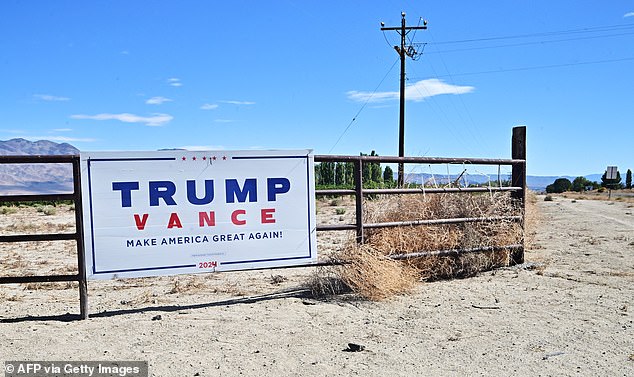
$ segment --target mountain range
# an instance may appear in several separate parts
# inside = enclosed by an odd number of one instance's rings
[[[432,186],[435,183],[439,185],[445,185],[451,182],[455,182],[459,177],[459,175],[434,174],[424,173],[411,173],[405,175],[405,181],[413,183],[425,183]],[[546,187],[554,182],[557,178],[568,178],[571,182],[577,177],[569,176],[538,176],[526,175],[528,189],[538,192],[545,191]],[[498,178],[497,174],[486,175],[482,174],[472,175],[467,174],[460,178],[461,185],[470,184],[477,184],[484,185],[488,182],[497,183],[499,179],[503,181],[510,178],[504,175]],[[602,174],[592,174],[584,176],[587,180],[600,182]]]
[[[67,193],[72,192],[72,167],[68,164],[0,164],[0,195],[59,193]],[[4,141],[0,141],[0,155],[78,155],[80,150],[67,143],[56,143],[48,140],[30,141],[19,138]],[[435,182],[440,185],[458,179],[457,175],[444,175],[440,174],[434,175],[426,173],[414,173],[406,175],[406,182]],[[527,184],[528,188],[535,191],[544,191],[546,186],[552,183],[558,178],[567,178],[572,181],[576,177],[566,176],[535,176],[527,175]],[[480,175],[467,175],[461,178],[461,182],[485,184],[489,181],[497,182],[498,175]],[[584,176],[591,181],[601,181],[601,173]],[[499,177],[504,180],[509,177]]]
[[[0,164],[0,195],[67,193],[72,193],[73,189],[72,166],[68,164]],[[32,142],[21,138],[17,138],[6,141],[0,141],[0,156],[5,155],[79,155],[79,150],[68,143],[57,143],[46,140]]]

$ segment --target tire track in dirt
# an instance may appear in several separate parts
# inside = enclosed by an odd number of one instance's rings
[[[634,211],[627,203],[609,202],[597,201],[565,201],[560,202],[563,207],[564,206],[567,211],[583,214],[590,217],[597,217],[617,223],[626,227],[630,230],[634,230],[634,217],[632,214]],[[617,218],[617,216],[621,216],[623,218]],[[610,213],[608,215],[604,213]]]

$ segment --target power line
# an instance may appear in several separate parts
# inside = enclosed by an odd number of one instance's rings
[[[424,101],[424,103],[428,105],[430,109],[436,113],[436,120],[442,124],[444,129],[448,130],[455,140],[460,140],[465,146],[467,148],[471,150],[471,146],[465,142],[466,139],[463,134],[458,127],[455,126],[447,114],[437,100],[435,96],[430,93],[425,86],[421,86],[427,95],[423,97],[428,97],[431,101]],[[421,96],[423,96],[418,86],[412,86]]]
[[[382,33],[385,40],[388,45],[388,46],[392,47],[393,45],[394,44],[390,43],[386,35],[385,31],[382,32],[384,33]]]
[[[488,41],[510,39],[516,39],[538,37],[552,36],[570,34],[591,33],[622,30],[629,30],[634,29],[634,24],[621,24],[619,25],[615,25],[595,27],[590,27],[578,29],[573,29],[558,31],[524,34],[501,36],[499,36],[467,39],[448,41],[433,42],[437,45],[456,44],[464,43],[483,42]]]
[[[503,69],[484,71],[472,72],[458,73],[454,73],[450,75],[440,75],[435,77],[438,78],[463,76],[500,73],[544,69],[567,67],[585,65],[599,64],[621,62],[634,60],[634,57],[626,57],[628,58],[610,59],[569,63],[557,64],[536,66],[520,67],[515,68]],[[414,80],[421,78],[412,78]]]
[[[634,30],[633,32],[622,33],[605,35],[595,36],[590,36],[573,38],[569,38],[552,40],[542,40],[536,41],[515,43],[491,46],[468,47],[455,49],[443,50],[431,51],[427,54],[443,53],[447,53],[467,51],[490,49],[513,47],[525,46],[532,45],[541,45],[551,43],[567,42],[571,41],[584,40],[604,38],[611,37],[615,37],[634,34]]]
[[[331,153],[332,151],[337,145],[342,138],[347,132],[352,125],[356,120],[359,115],[370,101],[376,92],[390,73],[396,64],[400,59],[396,59],[385,75],[381,80],[372,93],[366,100],[358,111],[346,127],[339,137],[335,143],[330,149],[327,153]]]
[[[486,147],[487,142],[480,138],[479,132],[472,116],[463,99],[463,96],[458,95],[458,99],[461,104],[464,111],[467,115],[469,122],[462,121],[467,125],[467,130],[472,136],[474,140],[480,145]],[[455,85],[455,81],[441,53],[439,57],[444,69],[447,73],[449,78],[450,84]],[[450,102],[456,111],[461,120],[463,119],[461,113],[458,109],[453,100],[453,96],[450,97]],[[434,35],[430,30],[430,36],[433,43],[434,40]],[[430,65],[435,72],[433,66],[430,62]]]
[[[415,38],[416,34],[420,27],[421,21],[423,21],[423,19],[424,18],[420,17],[419,18],[416,30],[415,28],[414,31],[414,32],[411,38],[410,39],[408,35],[408,38],[410,45],[414,44],[413,41]]]

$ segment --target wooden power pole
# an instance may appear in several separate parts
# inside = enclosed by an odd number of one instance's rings
[[[399,157],[405,157],[404,148],[405,114],[405,61],[407,56],[413,59],[417,52],[412,44],[406,46],[406,35],[412,30],[427,29],[427,21],[425,20],[423,26],[407,27],[406,25],[405,12],[402,12],[401,27],[384,27],[383,22],[381,29],[383,31],[397,31],[401,38],[400,46],[394,46],[394,48],[400,56],[401,69],[400,74],[400,103],[399,126]],[[402,162],[398,164],[398,176],[397,183],[398,187],[403,187],[404,183],[404,165]]]

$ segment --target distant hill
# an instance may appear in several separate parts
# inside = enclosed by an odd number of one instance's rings
[[[20,138],[16,138],[5,141],[0,141],[0,155],[74,155],[79,154],[79,150],[73,146],[67,143],[57,143],[46,140],[41,140],[34,142]]]
[[[68,164],[0,164],[0,195],[16,194],[72,193],[72,167]],[[79,150],[68,143],[57,143],[45,140],[33,142],[19,138],[4,141],[0,141],[0,155],[74,155],[79,154]]]
[[[568,178],[571,182],[578,177],[574,176],[527,176],[527,185],[531,190],[536,191],[545,191],[546,187],[554,182],[557,178]],[[601,183],[602,174],[592,174],[583,176],[590,181],[595,181]]]
[[[458,179],[458,175],[449,175],[449,179],[446,174],[438,174],[432,175],[428,173],[415,173],[411,174],[406,174],[405,181],[415,183],[421,183],[425,182],[432,185],[434,181],[439,185],[447,184]],[[566,178],[572,181],[577,177],[567,176],[537,176],[527,175],[527,186],[530,190],[537,191],[545,191],[546,186],[550,185],[558,178]],[[479,174],[481,175],[467,175],[460,180],[460,183],[464,185],[466,179],[466,184],[485,184],[489,181],[493,182],[497,182],[498,176],[493,174],[489,175]],[[584,176],[587,180],[601,182],[601,174],[592,174]],[[506,180],[510,178],[507,176],[502,176],[500,180]]]

